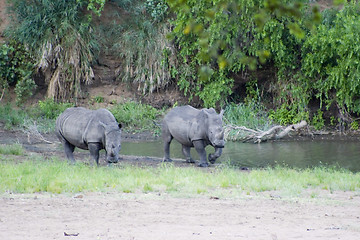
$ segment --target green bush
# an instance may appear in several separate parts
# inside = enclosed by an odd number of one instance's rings
[[[34,66],[33,61],[25,47],[19,43],[15,41],[10,41],[10,42],[0,45],[0,89],[6,89],[10,86],[15,86],[16,98],[16,103],[19,105],[24,102],[27,98],[31,96],[36,86],[32,76],[34,70]]]
[[[19,110],[15,108],[11,105],[9,104],[5,104],[7,105],[0,105],[0,121],[5,123],[5,128],[8,129],[13,129],[11,128],[22,126],[24,122],[24,119],[28,118],[28,114],[25,112],[21,110]]]
[[[177,13],[172,23],[174,27],[172,35],[179,50],[178,55],[181,60],[176,72],[180,73],[178,84],[183,91],[190,96],[197,95],[203,102],[206,107],[222,104],[232,93],[234,81],[234,76],[245,75],[260,66],[257,62],[264,63],[267,57],[283,77],[291,76],[298,65],[299,48],[301,42],[298,37],[303,37],[306,32],[298,17],[303,11],[300,3],[308,1],[302,0],[298,1],[294,4],[289,0],[268,1],[254,0],[221,1],[193,0],[184,2],[167,0],[169,4]],[[305,13],[302,22],[306,22],[307,17]],[[272,14],[266,14],[268,10]]]
[[[275,110],[270,110],[269,113],[269,119],[276,123],[278,123],[283,126],[291,124],[299,123],[302,120],[308,120],[309,118],[308,112],[303,111],[302,109],[298,109],[296,105],[288,106],[284,103],[281,107]]]
[[[316,114],[315,113],[313,117],[312,118],[312,125],[316,128],[314,129],[318,130],[322,129],[325,125],[325,121],[323,117],[323,112],[319,109]]]
[[[358,41],[360,38],[360,4],[354,1],[350,3],[345,4],[343,9],[334,16],[333,10],[329,13],[325,11],[323,23],[317,27],[316,31],[305,40],[302,50],[303,52],[302,70],[303,74],[308,78],[318,98],[328,107],[334,102],[343,110],[356,113],[360,113],[360,70],[359,66],[360,60],[360,54]]]
[[[132,101],[120,104],[119,104],[109,109],[113,114],[119,123],[121,123],[127,127],[130,131],[135,130],[148,130],[153,131],[157,129],[156,122],[159,116],[164,112],[156,109],[149,105],[139,103]]]
[[[46,99],[43,101],[39,101],[38,106],[36,113],[37,118],[38,117],[42,117],[48,119],[55,119],[66,109],[75,105],[71,103],[57,103],[52,99]]]
[[[166,0],[146,0],[145,4],[146,10],[151,16],[155,21],[160,22],[164,20],[166,16],[168,9],[168,7],[165,1]]]

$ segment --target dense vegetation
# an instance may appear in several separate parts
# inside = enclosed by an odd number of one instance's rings
[[[6,129],[16,129],[31,133],[39,134],[53,132],[55,129],[55,124],[56,118],[67,108],[75,105],[71,103],[57,103],[51,99],[46,99],[43,101],[39,101],[38,104],[24,110],[13,108],[10,104],[0,105],[0,122],[3,123]],[[115,104],[109,109],[116,118],[118,122],[122,123],[126,130],[124,131],[129,132],[148,131],[156,135],[160,133],[159,123],[165,110],[161,109],[156,109],[149,105],[129,101],[125,103]]]
[[[118,73],[118,81],[127,81],[138,84],[140,91],[145,94],[175,85],[190,98],[197,95],[205,107],[226,107],[236,112],[246,106],[267,119],[283,124],[293,123],[304,119],[310,121],[317,128],[324,127],[324,112],[328,112],[328,123],[357,129],[358,125],[355,118],[360,112],[360,87],[358,63],[360,59],[359,44],[360,29],[359,22],[360,4],[355,1],[348,1],[340,6],[336,5],[321,12],[306,0],[291,1],[287,0],[199,0],[180,1],[172,0],[148,0],[144,1],[116,0],[109,2],[99,0],[43,1],[10,0],[14,21],[7,33],[9,43],[4,44],[0,53],[0,83],[3,90],[9,85],[16,85],[19,103],[34,90],[34,75],[44,78],[48,86],[48,96],[58,101],[76,101],[81,94],[81,85],[90,82],[93,77],[92,67],[100,50],[110,52],[123,59],[121,69]],[[105,4],[110,4],[116,10],[112,16],[112,21],[105,24],[94,24],[102,13]],[[21,50],[13,52],[15,47]],[[344,1],[333,1],[340,4]]]

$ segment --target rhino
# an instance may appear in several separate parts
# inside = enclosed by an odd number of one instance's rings
[[[162,124],[162,136],[164,144],[164,155],[163,162],[171,162],[170,155],[170,145],[172,140],[175,139],[182,145],[182,151],[188,163],[195,163],[190,154],[190,149],[194,146],[200,157],[200,167],[208,167],[209,165],[207,160],[205,147],[208,145],[214,146],[215,150],[214,154],[209,154],[208,159],[211,164],[215,163],[216,159],[220,157],[225,144],[224,137],[224,132],[222,125],[223,109],[219,115],[213,108],[207,110],[206,108],[199,110],[187,105],[188,106],[175,107],[165,115]]]
[[[118,123],[112,113],[106,109],[91,110],[81,107],[73,107],[65,110],[56,120],[56,135],[62,143],[67,157],[71,163],[76,163],[73,154],[75,147],[90,151],[90,154],[95,161],[98,166],[99,164],[99,151],[104,148],[106,152],[106,160],[109,164],[118,162],[119,154],[121,147],[121,124]]]

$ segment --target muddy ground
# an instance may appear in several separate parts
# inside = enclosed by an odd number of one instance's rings
[[[124,239],[128,240],[139,239],[176,239],[180,240],[199,239],[268,239],[272,240],[281,239],[342,239],[351,240],[360,239],[360,192],[330,192],[320,189],[315,199],[308,194],[294,198],[287,198],[280,196],[276,192],[250,193],[244,193],[236,197],[228,198],[201,195],[189,197],[177,197],[164,193],[91,193],[63,194],[57,195],[45,193],[27,194],[17,194],[5,193],[0,195],[0,239],[37,239],[41,240],[56,239]],[[0,144],[15,142],[22,144],[26,150],[26,154],[40,154],[47,158],[54,156],[64,157],[61,146],[53,134],[42,136],[53,144],[47,144],[37,138],[18,131],[5,131],[0,128]],[[161,163],[161,159],[148,157],[122,156],[124,161],[132,164],[147,165],[155,167]],[[151,138],[151,134],[129,135],[125,134],[124,141],[135,141],[139,139]],[[88,152],[76,152],[76,158],[87,160]],[[190,167],[182,161],[175,161],[176,166]],[[238,174],[246,174],[245,171]]]

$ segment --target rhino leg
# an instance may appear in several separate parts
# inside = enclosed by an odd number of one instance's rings
[[[166,162],[172,162],[172,160],[170,158],[170,145],[173,138],[173,137],[169,131],[169,130],[166,123],[164,121],[162,129],[162,134],[164,145],[164,156],[163,161]]]
[[[98,166],[99,164],[99,152],[101,148],[102,150],[100,143],[88,143],[88,147],[91,155],[94,160],[95,161]]]
[[[182,146],[182,151],[184,155],[186,158],[186,162],[189,163],[195,163],[195,162],[192,158],[190,152],[190,147],[183,145]]]
[[[199,155],[200,159],[200,164],[197,166],[202,167],[208,167],[209,165],[207,161],[206,155],[206,151],[205,149],[206,145],[204,144],[203,140],[195,140],[197,141],[193,141],[194,146],[196,150]]]
[[[73,154],[75,147],[75,146],[70,143],[69,142],[65,140],[63,143],[66,156],[69,160],[71,164],[75,164],[75,160]]]
[[[216,159],[220,157],[222,153],[222,148],[216,148],[215,146],[215,152],[213,154],[209,154],[208,159],[210,163],[214,164],[216,160]]]

